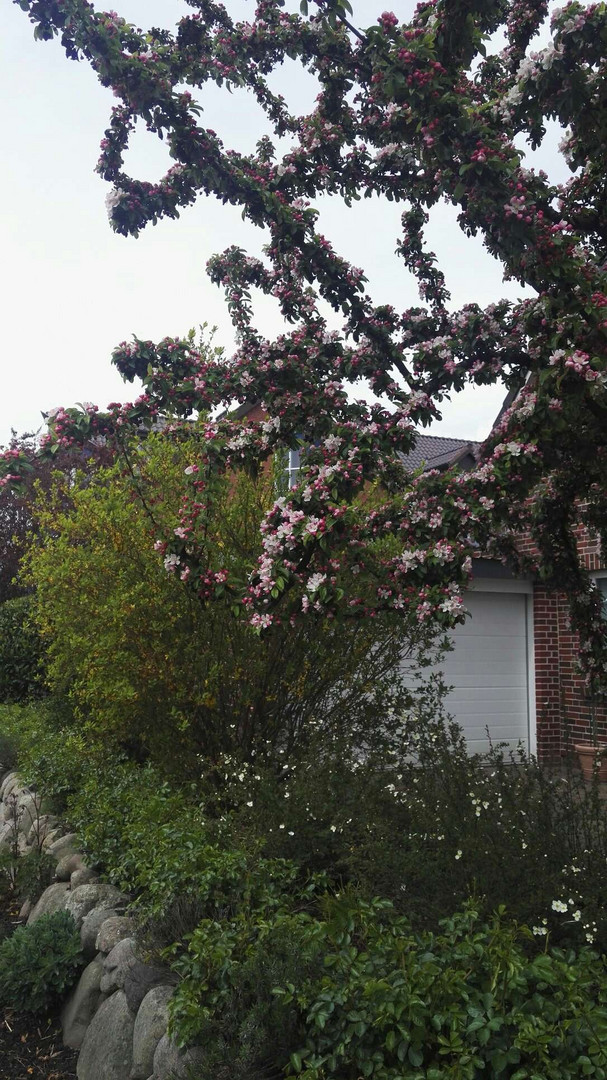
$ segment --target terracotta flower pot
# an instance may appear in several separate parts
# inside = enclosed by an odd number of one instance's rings
[[[585,780],[591,780],[594,774],[596,757],[602,753],[606,754],[601,759],[598,766],[598,778],[600,782],[607,782],[607,749],[607,744],[574,744],[574,749],[578,756],[583,776]]]

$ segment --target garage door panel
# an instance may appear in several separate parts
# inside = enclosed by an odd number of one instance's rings
[[[513,653],[510,658],[495,659],[490,654],[483,658],[482,663],[487,670],[479,672],[480,661],[473,665],[467,662],[450,666],[438,665],[448,683],[455,686],[480,685],[497,689],[514,685],[526,686],[527,682],[526,669],[522,671],[522,658]]]
[[[517,637],[520,632],[520,610],[525,598],[523,594],[481,593],[469,592],[464,599],[465,607],[473,615],[462,624],[458,625],[454,632],[455,636],[459,639],[463,637],[482,635],[489,629],[492,637],[499,637],[511,635]]]
[[[519,687],[504,686],[479,688],[477,685],[461,686],[450,692],[449,697],[457,698],[457,702],[472,710],[476,707],[498,711],[506,706],[513,700],[519,702],[527,700],[527,689],[526,684]]]

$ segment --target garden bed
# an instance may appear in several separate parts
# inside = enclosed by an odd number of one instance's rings
[[[76,1080],[76,1070],[77,1052],[62,1045],[61,1026],[57,1015],[45,1018],[33,1017],[4,1010],[0,1015],[0,1080]]]

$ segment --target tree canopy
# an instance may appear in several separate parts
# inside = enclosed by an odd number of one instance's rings
[[[420,3],[408,24],[385,10],[367,30],[354,25],[347,0],[315,0],[290,13],[282,0],[259,0],[251,22],[234,22],[225,6],[208,0],[193,0],[175,32],[139,29],[83,0],[15,0],[30,17],[39,40],[59,36],[69,58],[87,60],[118,100],[101,144],[98,172],[112,185],[106,202],[113,229],[131,237],[207,193],[241,208],[244,217],[269,231],[262,260],[234,247],[209,260],[209,277],[224,288],[240,344],[231,359],[196,348],[193,337],[119,344],[112,359],[126,380],[143,379],[144,392],[134,403],[100,412],[93,408],[60,410],[51,418],[42,453],[77,441],[113,439],[125,428],[169,418],[175,435],[193,413],[209,416],[188,473],[191,487],[174,530],[158,543],[168,570],[181,576],[201,599],[226,598],[258,628],[305,614],[362,616],[415,608],[419,621],[459,619],[473,556],[482,550],[522,565],[516,537],[531,530],[538,548],[532,566],[546,581],[569,590],[587,673],[596,684],[605,671],[605,637],[599,598],[578,559],[575,538],[579,523],[606,535],[606,455],[607,211],[605,198],[607,18],[605,5],[572,3],[552,13],[550,41],[533,52],[533,39],[547,20],[546,0],[432,0]],[[237,582],[205,546],[212,473],[241,467],[253,471],[278,450],[299,445],[310,447],[301,484],[276,501],[262,522],[263,554],[247,582]],[[318,230],[314,200],[327,193],[351,201],[376,195],[403,205],[398,254],[418,279],[421,305],[402,311],[372,302],[363,270],[349,264]],[[500,381],[513,392],[511,404],[485,444],[477,467],[468,473],[408,473],[399,463],[415,444],[416,431],[439,415],[443,399],[467,385]],[[480,237],[510,278],[531,289],[529,299],[453,310],[443,275],[423,236],[429,210],[442,199],[457,207],[461,229]],[[250,155],[235,152],[201,122],[200,105],[208,82],[249,89],[264,110],[274,130]],[[165,140],[175,164],[157,184],[130,177],[123,163],[136,124]],[[320,92],[312,112],[298,117],[271,88],[269,76],[288,57],[317,78]],[[564,128],[562,151],[572,171],[567,184],[555,184],[542,172],[523,166],[522,141],[538,146],[550,119]],[[253,323],[252,288],[277,298],[286,325],[283,334],[267,341]],[[4,483],[16,485],[27,460],[9,451],[4,460]],[[266,418],[240,421],[232,410],[245,400],[262,402]],[[377,403],[354,400],[345,390],[363,379],[371,384]],[[374,481],[386,492],[382,507],[358,497]],[[328,302],[340,318],[339,329],[329,329],[319,301]]]

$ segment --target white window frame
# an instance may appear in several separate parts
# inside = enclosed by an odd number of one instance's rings
[[[285,470],[287,481],[287,486],[289,490],[297,486],[299,482],[299,475],[301,468],[301,451],[299,447],[296,449],[289,449],[287,459]]]

